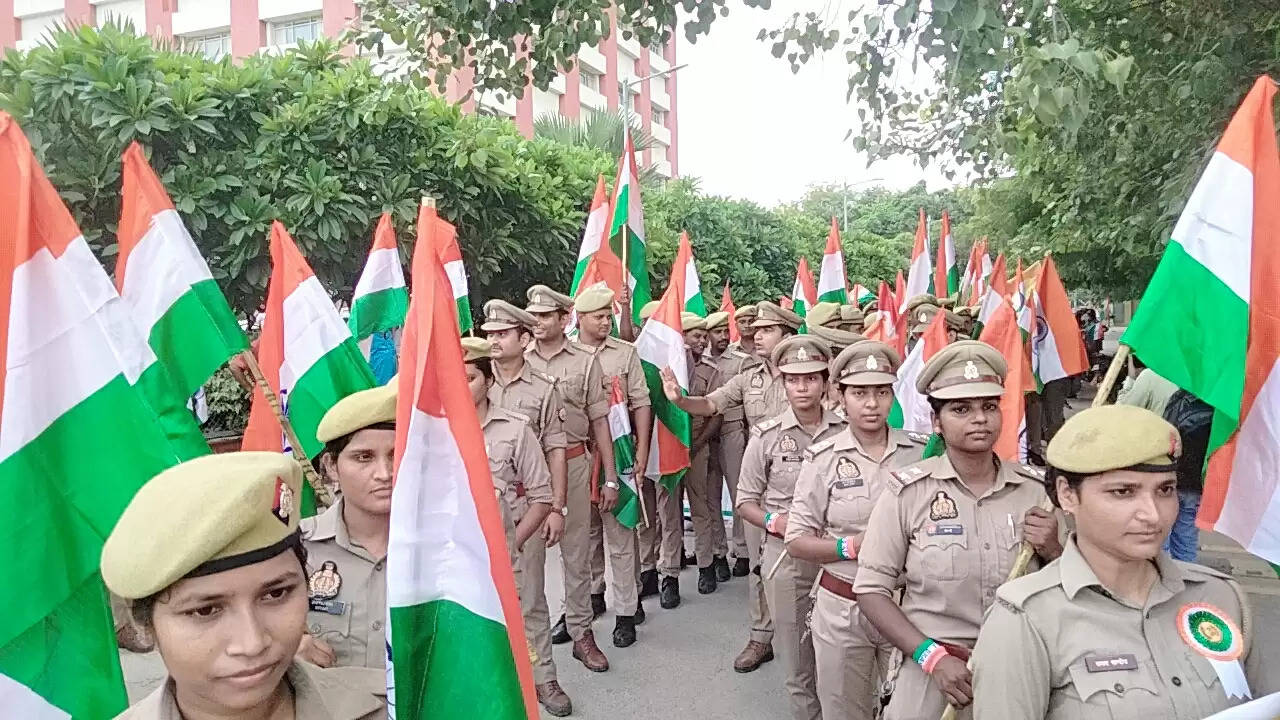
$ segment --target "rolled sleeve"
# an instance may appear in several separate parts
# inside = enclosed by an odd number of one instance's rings
[[[740,506],[746,502],[754,502],[761,505],[767,482],[766,456],[762,435],[754,435],[749,439],[745,452],[740,471],[736,506]]]
[[[519,476],[523,481],[526,493],[526,500],[531,503],[540,503],[551,505],[553,501],[550,473],[543,453],[539,452],[537,439],[529,426],[525,425],[522,429],[517,444],[515,456],[516,468]]]
[[[785,542],[789,543],[798,537],[805,535],[820,537],[824,535],[826,526],[825,518],[829,499],[829,494],[819,463],[811,459],[803,463],[799,472],[794,490],[794,496],[789,512],[785,537]]]
[[[602,370],[598,358],[592,356],[589,361],[588,373],[586,383],[586,394],[584,409],[590,422],[607,417],[609,398],[604,391]]]
[[[887,491],[882,493],[871,514],[863,542],[858,555],[859,567],[854,584],[854,591],[859,594],[868,593],[892,598],[904,570],[908,543],[901,519],[901,509],[900,496]]]
[[[1046,716],[1051,689],[1049,685],[1051,674],[1049,651],[1042,637],[1026,614],[999,599],[990,609],[980,631],[970,664],[973,669],[973,717],[985,720],[1022,720],[1026,718],[1042,718]]]
[[[638,353],[633,348],[629,354],[629,360],[626,372],[628,385],[627,389],[629,406],[631,410],[652,405],[644,371],[639,359]]]

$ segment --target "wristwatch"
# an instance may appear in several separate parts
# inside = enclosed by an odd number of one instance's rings
[[[620,488],[619,482],[612,480],[608,480],[604,482],[604,487],[616,490]]]
[[[557,507],[553,505],[551,511],[563,517],[567,517],[568,513],[567,506],[561,506]]]

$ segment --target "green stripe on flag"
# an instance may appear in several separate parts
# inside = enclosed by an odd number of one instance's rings
[[[665,396],[660,371],[650,363],[641,362],[650,392],[652,408],[655,419],[669,430],[687,448],[691,447],[691,420],[688,414],[669,401]],[[676,486],[687,471],[687,467],[672,473],[662,475],[658,482],[670,492],[674,492]]]
[[[352,306],[348,324],[356,340],[361,340],[378,332],[403,327],[408,305],[408,294],[404,286],[382,290],[362,296]]]
[[[187,460],[209,454],[211,450],[194,415],[185,403],[189,396],[179,393],[166,367],[159,362],[154,362],[143,371],[136,384],[136,388],[150,404],[157,421],[164,430],[167,440],[178,460]]]
[[[464,296],[456,299],[456,309],[458,317],[460,333],[464,334],[471,333],[473,326],[473,318],[469,300],[469,296]]]
[[[889,427],[896,429],[901,429],[904,424],[904,414],[901,406],[896,396],[893,400],[887,420]]]
[[[446,718],[484,718],[488,720],[524,720],[527,716],[507,629],[501,624],[475,614],[454,601],[437,600],[418,605],[390,608],[391,644],[395,649],[393,664],[397,720],[442,720]]]
[[[847,304],[847,294],[846,289],[842,289],[829,290],[819,295],[817,299],[818,302],[834,302],[840,304]]]
[[[210,279],[193,284],[190,291],[179,297],[159,319],[152,328],[148,340],[149,344],[170,375],[175,387],[184,400],[197,392],[228,358],[237,353],[249,349],[248,341],[215,280]]]

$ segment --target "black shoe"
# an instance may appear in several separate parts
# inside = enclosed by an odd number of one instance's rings
[[[714,568],[716,580],[721,583],[729,581],[732,575],[727,560],[724,556],[715,556],[713,562],[712,567]]]
[[[646,618],[646,614],[643,606],[641,602],[637,602],[637,608],[633,617],[635,625],[643,624]]]
[[[634,616],[617,616],[615,626],[612,637],[614,646],[620,648],[628,647],[636,642],[636,634]]]
[[[552,628],[551,640],[553,644],[565,644],[570,642],[571,638],[567,630],[566,619],[563,614]]]
[[[679,591],[679,583],[678,578],[672,577],[663,577],[661,581],[660,600],[660,606],[665,609],[672,609],[678,607],[681,602]]]
[[[657,595],[659,592],[658,574],[656,569],[642,571],[640,576],[641,584],[639,595],[641,599]]]
[[[590,595],[593,615],[596,618],[602,615],[606,612],[606,605],[604,593],[594,593]]]
[[[695,555],[683,554],[681,561],[681,569],[688,567],[697,567],[697,559]]]
[[[712,594],[717,588],[716,566],[710,566],[698,569],[698,577],[697,590],[699,594]]]
[[[749,562],[748,558],[742,557],[737,557],[732,572],[732,577],[745,577],[749,574],[750,570]]]

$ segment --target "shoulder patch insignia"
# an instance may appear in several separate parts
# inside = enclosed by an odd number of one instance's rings
[[[915,432],[907,431],[906,434],[912,441],[923,444],[927,443],[930,436],[927,434]]]
[[[320,569],[313,573],[308,579],[309,596],[314,599],[329,600],[335,599],[341,590],[342,580],[335,562],[331,560],[326,560],[321,565]]]
[[[751,376],[750,384],[752,388],[762,388],[764,385],[764,379],[762,375],[758,373],[756,373]]]
[[[1026,464],[1020,464],[1015,467],[1015,472],[1024,476],[1041,481],[1045,480],[1045,470]]]
[[[836,477],[843,480],[857,479],[861,475],[860,471],[855,463],[848,457],[843,456],[839,458],[836,467]]]
[[[807,449],[807,453],[811,456],[815,456],[829,449],[834,445],[836,438],[831,437],[812,444]]]

